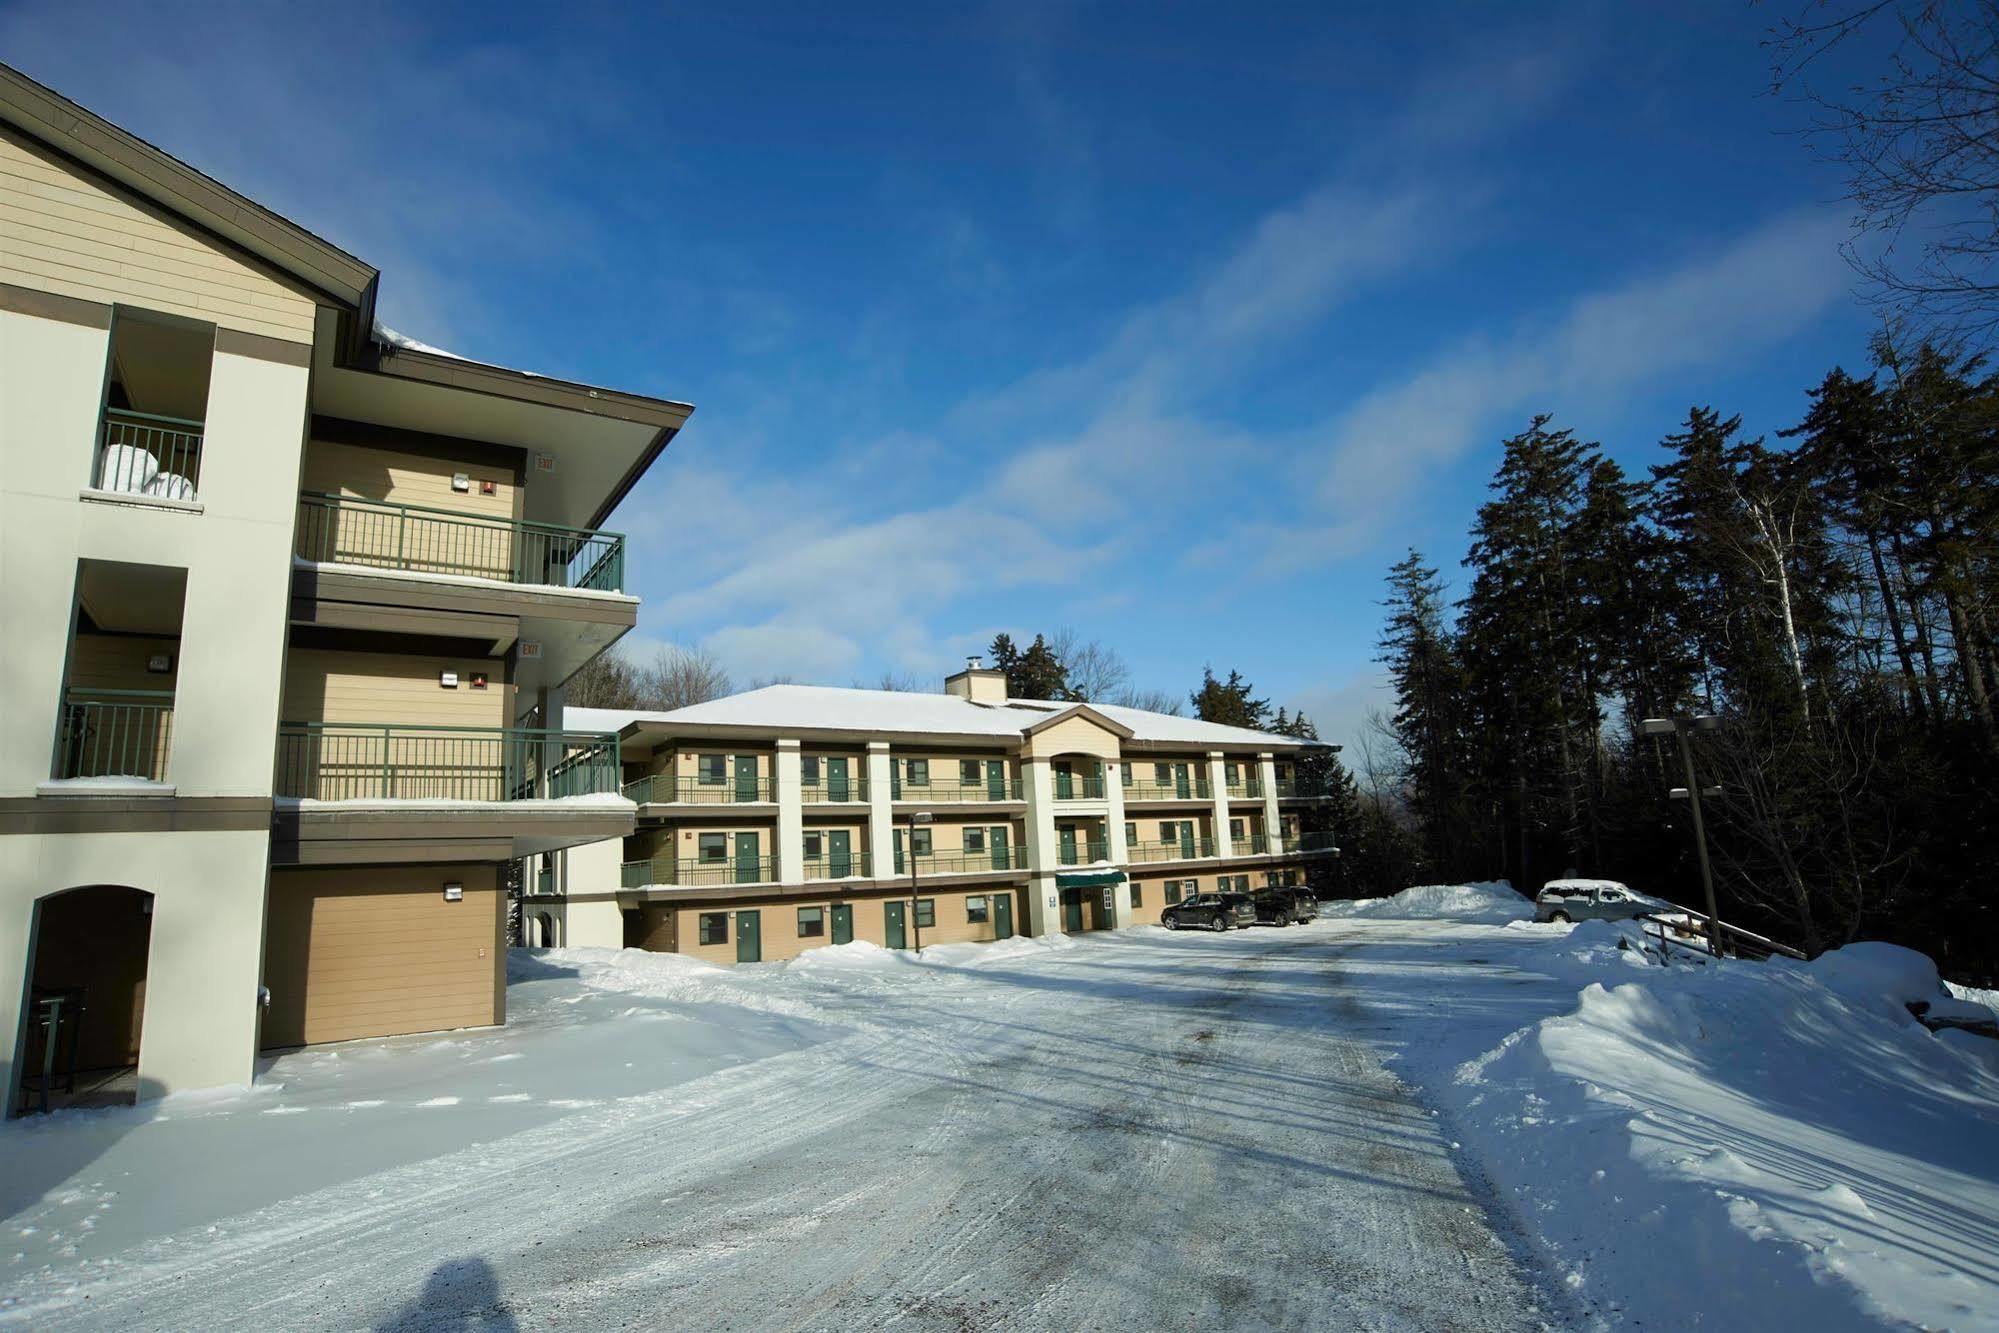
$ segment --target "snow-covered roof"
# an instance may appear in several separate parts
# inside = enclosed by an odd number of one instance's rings
[[[1131,731],[1133,743],[1275,748],[1318,744],[1292,737],[1114,705],[1015,700],[1000,704],[977,703],[949,694],[798,685],[774,685],[667,712],[566,708],[564,724],[570,728],[616,732],[635,722],[673,726],[723,727],[762,730],[848,731],[871,735],[905,734],[952,735],[1016,739],[1032,728],[1076,708],[1086,708]]]

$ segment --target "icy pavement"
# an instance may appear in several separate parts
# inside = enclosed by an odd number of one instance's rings
[[[1380,1036],[1346,963],[1360,926],[1325,923],[1209,936],[1145,929],[1080,940],[934,948],[919,962],[857,945],[819,951],[796,963],[721,970],[670,956],[575,950],[517,956],[506,1031],[350,1045],[281,1058],[254,1091],[0,1128],[0,1323],[47,1328],[1221,1328],[1520,1329],[1573,1324],[1579,1307],[1526,1272],[1430,1111],[1382,1065]]]

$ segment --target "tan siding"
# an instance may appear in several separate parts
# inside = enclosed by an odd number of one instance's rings
[[[1087,717],[1077,716],[1055,723],[1027,738],[1027,752],[1033,755],[1050,757],[1071,754],[1092,755],[1109,761],[1119,758],[1120,746],[1118,737]]]
[[[364,722],[407,725],[501,727],[509,723],[508,687],[503,685],[504,661],[474,657],[446,658],[293,647],[287,657],[283,715],[286,721]],[[484,690],[470,689],[469,678],[473,671],[485,671],[492,683]],[[457,671],[460,683],[454,690],[439,685],[441,671]]]
[[[174,690],[179,662],[179,643],[177,639],[97,634],[78,634],[72,642],[68,682],[71,689]],[[167,654],[171,670],[156,675],[147,670],[148,657],[157,653]]]
[[[855,940],[886,946],[885,903],[898,902],[905,904],[905,922],[911,922],[906,891],[858,896],[806,896],[738,905],[724,903],[674,908],[674,930],[655,933],[663,941],[677,936],[678,952],[718,964],[735,963],[738,945],[737,912],[759,912],[762,962],[782,961],[832,942],[832,906],[843,903],[853,908]],[[1023,933],[1019,893],[1005,886],[920,894],[935,903],[937,925],[921,931],[924,945],[995,940],[991,899],[1014,894],[1014,934]],[[720,945],[700,945],[698,917],[708,912],[723,912],[729,916],[728,942]],[[826,909],[824,936],[803,938],[797,932],[797,908],[812,905]],[[975,923],[967,920],[966,901],[974,896],[988,899],[987,922]]]
[[[493,1024],[503,1020],[503,898],[491,865],[428,866],[272,871],[264,975],[272,997],[263,1022],[261,1045],[267,1048]],[[463,901],[447,902],[441,889],[447,881],[464,884]]]
[[[0,133],[0,281],[102,303],[124,303],[213,323],[226,328],[302,343],[313,341],[315,301],[205,239],[195,231],[32,148],[11,134]]]
[[[511,465],[442,459],[386,448],[314,440],[307,448],[301,483],[303,490],[448,511],[492,522],[464,522],[440,515],[409,514],[364,508],[343,508],[336,513],[309,506],[299,526],[298,553],[308,559],[405,566],[425,571],[509,580],[514,577],[516,535],[503,523],[520,517],[523,497]],[[451,487],[454,475],[466,474],[471,489],[460,493]],[[493,482],[494,495],[480,494],[480,482]]]

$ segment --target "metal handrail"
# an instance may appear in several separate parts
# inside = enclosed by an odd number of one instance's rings
[[[838,854],[827,851],[817,856],[804,856],[802,880],[809,881],[850,878],[872,878],[871,854],[865,850]]]
[[[1233,799],[1260,799],[1263,794],[1261,779],[1250,778],[1228,785],[1228,795]]]
[[[1057,847],[1057,862],[1061,865],[1076,865],[1091,864],[1108,860],[1108,840],[1092,839],[1070,848]]]
[[[1073,774],[1066,785],[1061,779],[1062,775],[1058,773],[1054,775],[1054,800],[1100,800],[1105,798],[1105,785],[1101,776]],[[1069,790],[1064,790],[1065,784]]]
[[[991,847],[986,852],[934,853],[918,853],[915,859],[918,876],[999,871],[1025,868],[1024,851],[1010,843],[1004,846]],[[904,849],[897,849],[895,856],[895,874],[908,874],[908,862]]]
[[[624,784],[622,790],[624,795],[640,804],[669,803],[697,804],[768,803],[774,800],[772,779],[759,777],[753,780],[739,779],[732,774],[719,781],[668,774],[653,774]]]
[[[1127,844],[1127,861],[1142,862],[1211,858],[1215,856],[1215,843],[1212,837],[1201,837],[1190,841],[1181,839],[1131,842]]]
[[[658,857],[621,863],[621,888],[634,889],[655,885],[675,887],[692,887],[775,882],[778,877],[776,856],[760,856],[753,863],[746,859],[701,860],[697,858]]]
[[[990,783],[976,784],[949,783],[905,784],[899,775],[892,782],[891,799],[896,801],[946,803],[1017,801],[1022,799],[1022,784],[1017,778],[1002,782],[999,795],[993,795]]]
[[[163,781],[170,756],[174,691],[82,688],[66,689],[58,732],[54,777],[58,779],[117,776]]]
[[[1211,799],[1211,792],[1207,778],[1190,778],[1187,784],[1134,781],[1124,787],[1125,801]]]
[[[868,800],[869,786],[866,777],[850,777],[838,785],[822,777],[818,784],[801,784],[801,803],[807,804],[846,803],[864,802]],[[835,791],[842,793],[836,797]]]
[[[275,789],[278,796],[326,800],[393,800],[442,799],[484,802],[558,798],[618,792],[619,744],[615,734],[552,729],[281,721]]]
[[[101,444],[92,472],[94,489],[137,494],[167,499],[194,500],[197,495],[205,422],[140,412],[106,406],[99,434]]]
[[[1313,831],[1299,834],[1285,839],[1285,852],[1308,852],[1337,851],[1336,834],[1325,831]]]
[[[405,503],[302,490],[295,552],[301,559],[486,578],[502,582],[614,592],[623,590],[624,534],[531,520],[504,518]]]

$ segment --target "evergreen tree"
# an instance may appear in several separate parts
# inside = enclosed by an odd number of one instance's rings
[[[1268,716],[1268,701],[1254,697],[1251,685],[1236,671],[1231,671],[1226,681],[1218,681],[1208,666],[1204,671],[1203,685],[1189,696],[1197,717],[1204,721],[1256,730],[1266,729]]]
[[[1044,636],[1037,634],[1032,644],[1024,651],[1018,649],[1009,634],[999,633],[989,648],[994,668],[1006,674],[1009,698],[1032,700],[1068,700],[1071,696],[1063,664],[1046,643]]]
[[[1437,569],[1426,566],[1420,553],[1413,549],[1389,571],[1386,624],[1378,644],[1379,660],[1387,667],[1398,700],[1391,724],[1404,761],[1404,797],[1422,831],[1429,862],[1441,874],[1450,874],[1472,838],[1464,796],[1469,769],[1464,746],[1464,675],[1455,644],[1445,627],[1443,590]]]

